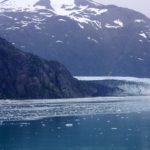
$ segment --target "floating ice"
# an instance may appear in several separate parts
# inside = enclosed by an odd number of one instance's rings
[[[0,124],[1,124],[5,121],[20,121],[35,120],[39,120],[45,118],[57,117],[64,116],[80,116],[85,115],[106,114],[117,114],[128,113],[137,112],[137,113],[145,111],[150,111],[150,97],[99,97],[95,98],[68,99],[48,100],[23,100],[25,101],[18,100],[0,100]],[[66,124],[67,128],[72,126],[71,122]]]
[[[71,123],[69,123],[64,126],[68,127],[73,127],[73,124]]]

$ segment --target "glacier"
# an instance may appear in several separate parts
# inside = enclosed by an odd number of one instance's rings
[[[146,96],[150,96],[150,78],[145,78],[129,77],[112,76],[75,76],[76,79],[83,81],[90,81],[99,82],[99,81],[103,83],[104,82],[108,81],[110,86],[111,86],[112,83],[111,82],[115,83],[114,88],[115,86],[124,91],[124,94],[127,95],[139,96],[141,95]],[[141,61],[141,58],[137,58],[140,59]]]

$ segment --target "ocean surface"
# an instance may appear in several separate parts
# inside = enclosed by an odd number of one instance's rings
[[[142,96],[144,97],[105,97],[78,99],[38,100],[26,100],[22,101],[16,100],[0,100],[0,150],[150,150],[150,97]]]

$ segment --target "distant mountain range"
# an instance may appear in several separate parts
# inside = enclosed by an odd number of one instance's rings
[[[70,70],[73,75],[108,75],[146,77],[150,77],[150,19],[138,12],[132,10],[111,5],[103,5],[90,0],[68,0],[64,1],[52,0],[26,0],[22,2],[19,0],[0,0],[0,35],[9,41],[21,50],[33,53],[49,60],[56,60],[62,63]]]

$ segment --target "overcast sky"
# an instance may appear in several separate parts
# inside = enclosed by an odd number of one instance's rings
[[[133,9],[141,12],[146,15],[150,18],[150,0],[94,0],[97,1],[103,4],[114,4],[116,5],[125,7]]]

